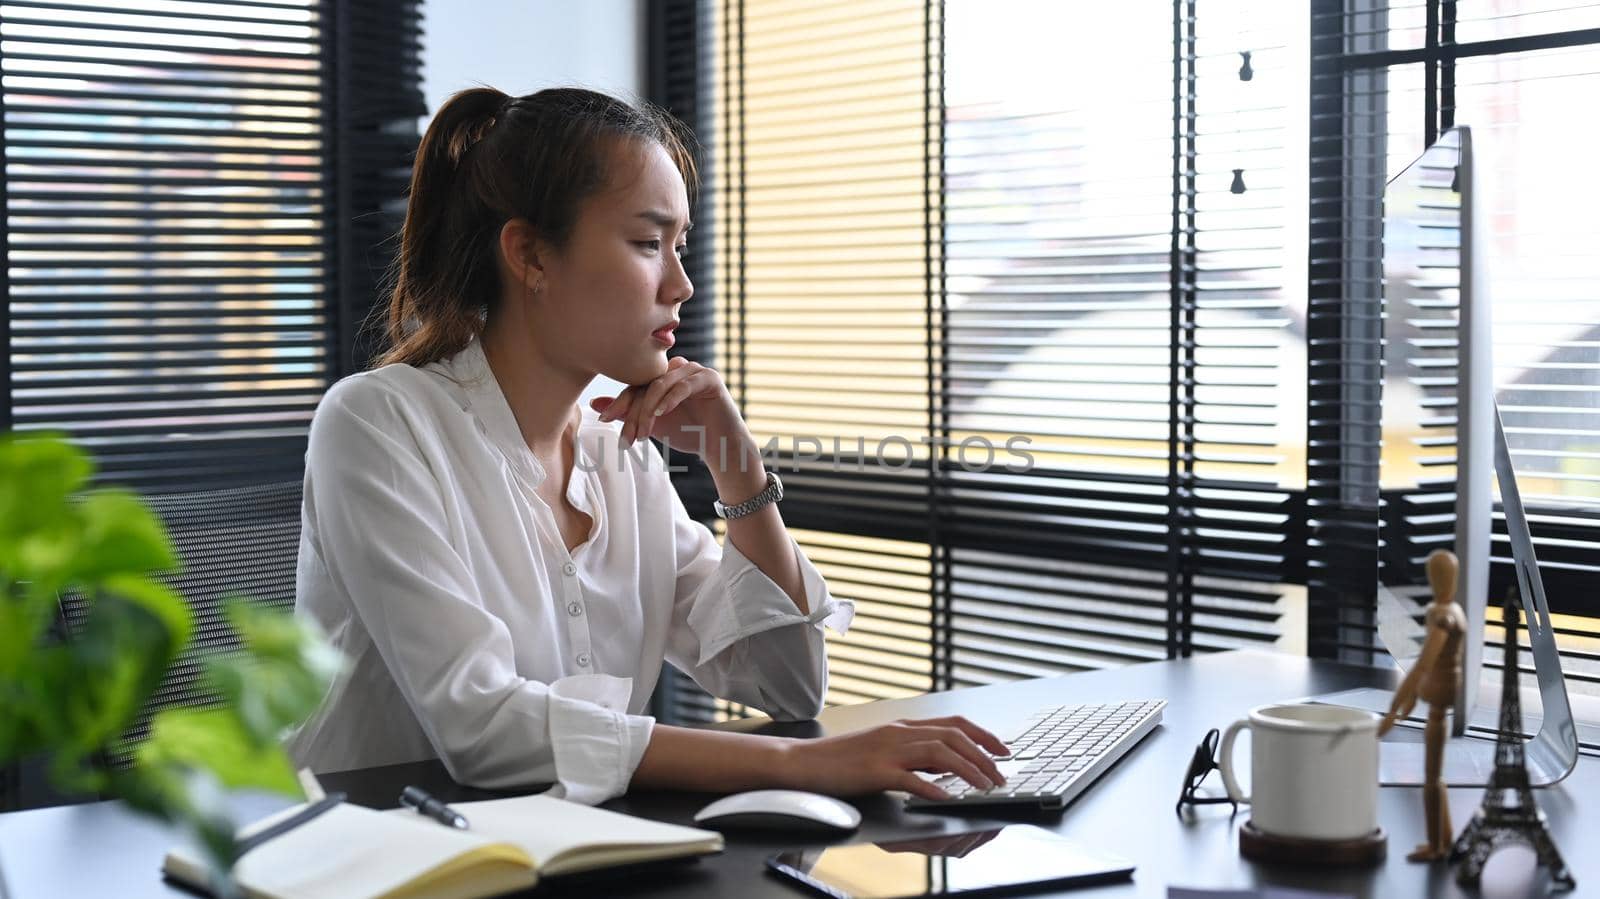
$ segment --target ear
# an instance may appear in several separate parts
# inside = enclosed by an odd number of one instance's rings
[[[499,234],[499,247],[502,258],[511,276],[511,283],[535,290],[542,285],[545,275],[539,252],[540,244],[532,226],[526,219],[512,218],[503,225]]]

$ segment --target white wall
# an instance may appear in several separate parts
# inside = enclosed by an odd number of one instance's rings
[[[644,94],[645,0],[424,0],[422,87],[430,114],[455,90],[485,84],[517,96],[550,86],[584,86],[635,99]]]
[[[637,100],[645,93],[645,0],[424,0],[422,86],[430,117],[454,91],[483,84],[517,96],[552,86],[582,86]],[[614,396],[623,386],[601,376],[580,397],[584,404],[597,395]]]

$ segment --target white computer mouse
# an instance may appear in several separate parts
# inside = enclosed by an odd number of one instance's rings
[[[731,829],[838,833],[857,829],[861,820],[861,813],[850,804],[835,798],[810,792],[790,790],[761,790],[734,794],[712,802],[695,814],[694,822],[720,830]]]

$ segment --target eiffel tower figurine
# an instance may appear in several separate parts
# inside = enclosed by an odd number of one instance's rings
[[[1532,845],[1539,864],[1548,868],[1554,888],[1561,890],[1575,889],[1575,881],[1552,841],[1544,814],[1536,804],[1530,788],[1525,761],[1518,683],[1518,644],[1519,604],[1517,591],[1513,588],[1506,599],[1503,616],[1506,635],[1501,712],[1495,757],[1496,765],[1485,791],[1484,801],[1451,849],[1450,862],[1460,862],[1456,879],[1462,886],[1478,885],[1486,860],[1502,846],[1516,842]]]

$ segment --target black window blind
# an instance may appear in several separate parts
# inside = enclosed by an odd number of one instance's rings
[[[932,648],[938,628],[938,560],[929,552],[930,448],[917,438],[931,434],[930,369],[937,364],[924,337],[942,314],[929,285],[940,268],[937,209],[929,204],[929,182],[939,175],[928,148],[937,135],[936,70],[927,61],[938,53],[940,24],[921,3],[894,2],[854,5],[741,4],[718,15],[723,53],[735,63],[712,95],[722,127],[711,194],[719,206],[714,241],[719,357],[757,439],[772,442],[787,485],[785,520],[836,592],[857,604],[857,619],[848,636],[830,635],[830,703],[923,693],[937,682]]]
[[[1037,8],[1016,4],[874,2],[843,4],[666,3],[657,19],[656,97],[692,122],[707,148],[693,273],[710,338],[691,347],[719,365],[760,439],[771,440],[788,488],[783,515],[836,594],[858,603],[855,629],[830,643],[831,702],[850,702],[1283,640],[1293,566],[1302,440],[1293,269],[1282,262],[1285,243],[1305,219],[1281,115],[1291,100],[1290,21],[1265,3],[1202,24],[1191,3],[1138,3],[1088,24],[1063,8],[1057,22],[1036,22]],[[731,713],[677,680],[672,711],[685,717]],[[1118,73],[1100,90],[1007,90],[1040,79],[1028,66],[1048,67],[1055,84],[1093,84],[1109,65]],[[1036,53],[1009,46],[1028,30],[1042,36]],[[1252,79],[1239,76],[1244,52],[1251,52]],[[1253,183],[1236,193],[1234,168]],[[686,498],[704,486],[685,478]]]
[[[5,327],[6,427],[63,432],[94,453],[104,479],[153,490],[297,479],[310,417],[325,385],[364,362],[354,338],[386,259],[382,243],[398,224],[408,158],[417,140],[420,23],[417,3],[334,0],[189,0],[145,6],[65,1],[0,3],[0,68],[4,74]]]
[[[1380,490],[1383,187],[1387,180],[1468,110],[1511,154],[1485,162],[1519,203],[1494,210],[1496,255],[1515,259],[1497,285],[1497,384],[1575,692],[1586,690],[1596,659],[1594,602],[1583,590],[1600,558],[1595,528],[1593,277],[1579,267],[1593,223],[1552,217],[1561,185],[1588,184],[1560,148],[1586,145],[1572,125],[1598,34],[1593,6],[1410,4],[1131,4],[1095,21],[1021,6],[893,3],[805,8],[682,0],[665,7],[657,34],[657,99],[687,115],[708,145],[709,178],[696,217],[715,222],[696,262],[708,338],[693,348],[723,368],[757,431],[777,436],[795,486],[784,513],[842,595],[863,600],[863,639],[834,641],[839,702],[1262,642],[1353,661],[1374,661],[1374,594],[1381,567],[1414,569],[1448,531],[1453,485],[1453,312],[1425,304],[1405,342],[1419,361],[1405,373],[1421,402],[1423,430],[1407,444],[1420,478]],[[960,440],[1024,435],[1036,463],[1026,471],[963,469]],[[926,420],[925,443],[882,444],[882,437]],[[1495,590],[1508,583],[1503,520],[1497,522]],[[923,101],[921,174],[917,162],[913,95]],[[697,696],[688,715],[734,712]],[[916,315],[918,209],[924,304]],[[1098,39],[1069,54],[1065,28]],[[1094,90],[1030,91],[1032,83],[1096,86]],[[1055,53],[1027,49],[1029,33],[1055,41]],[[827,439],[792,450],[806,428]],[[983,65],[1006,90],[985,92]],[[806,67],[794,45],[817,45]],[[1088,56],[1090,71],[1058,71]]]
[[[1285,225],[1299,221],[1285,206],[1280,105],[1285,101],[1284,20],[1270,4],[1244,4],[1199,16],[1192,4],[1134,3],[1093,24],[1065,9],[1041,17],[1033,4],[946,3],[945,98],[947,364],[938,386],[949,402],[948,438],[1027,436],[1036,461],[1029,473],[975,472],[948,458],[939,478],[950,498],[938,511],[942,539],[952,545],[954,686],[1278,641],[1296,460],[1295,406],[1279,394],[1296,352],[1280,268]],[[1242,50],[1253,53],[1252,79],[1239,78]],[[1235,194],[1234,168],[1246,170],[1253,186]],[[1098,79],[1097,91],[1061,90]],[[1030,21],[1038,37],[1018,37]]]

